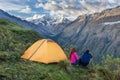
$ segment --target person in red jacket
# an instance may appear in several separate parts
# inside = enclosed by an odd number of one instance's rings
[[[70,53],[69,59],[72,65],[76,65],[76,61],[78,61],[79,57],[77,54],[76,49],[77,48],[71,48]]]

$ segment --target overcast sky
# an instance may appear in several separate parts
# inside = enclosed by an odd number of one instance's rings
[[[72,19],[74,19],[80,15],[85,14],[93,13],[95,12],[99,12],[107,8],[110,8],[115,7],[120,5],[120,0],[0,0],[0,9],[1,9],[8,12],[9,13],[16,16],[20,17],[24,19],[36,19],[46,15],[49,16],[62,16]]]

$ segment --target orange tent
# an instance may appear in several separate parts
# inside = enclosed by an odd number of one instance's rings
[[[57,62],[64,60],[68,59],[67,58],[64,52],[60,46],[58,44],[51,40],[47,39],[41,39],[43,40],[39,40],[33,44],[33,45],[29,47],[21,57],[22,58],[27,59],[33,61],[41,62],[46,64],[50,63]]]

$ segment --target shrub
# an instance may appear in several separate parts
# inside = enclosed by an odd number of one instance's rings
[[[69,60],[63,60],[65,61],[61,61],[58,65],[60,68],[71,74],[72,73],[71,66],[71,62],[70,64]]]
[[[120,58],[112,58],[111,56],[107,56],[105,60],[103,62],[103,66],[102,66],[98,68],[97,67],[97,71],[99,75],[99,76],[103,77],[104,80],[118,80],[120,79],[120,62]],[[119,79],[118,79],[118,78],[119,78]]]
[[[10,59],[10,55],[9,52],[1,51],[0,54],[0,60],[5,61],[9,59]]]

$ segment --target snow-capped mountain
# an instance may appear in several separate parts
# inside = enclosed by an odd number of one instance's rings
[[[66,26],[67,24],[71,22],[71,21],[63,17],[54,17],[42,16],[41,18],[37,19],[27,20],[29,21],[25,20],[22,20],[22,19],[9,14],[6,12],[0,9],[0,18],[3,18],[8,19],[12,21],[17,23],[18,24],[24,27],[32,29],[36,31],[44,36],[48,37],[49,38],[52,36],[56,35],[62,31]]]
[[[15,16],[11,15],[4,11],[0,9],[0,18],[4,18],[14,22],[22,26],[23,27],[29,28],[34,30],[43,35],[43,36],[47,36],[47,34],[51,34],[49,32],[44,29],[44,27],[41,27],[34,24],[25,20],[22,20],[22,19]]]
[[[27,20],[39,26],[41,26],[48,30],[50,33],[55,34],[56,34],[62,31],[66,26],[66,25],[70,23],[71,21],[66,18],[65,18],[62,16],[55,17],[45,16],[41,16],[43,17],[37,19]]]

